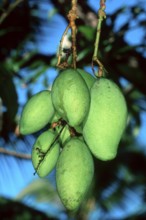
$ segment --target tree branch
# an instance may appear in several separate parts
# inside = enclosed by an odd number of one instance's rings
[[[76,69],[76,60],[77,56],[76,47],[76,34],[77,30],[75,22],[78,17],[77,14],[77,0],[72,0],[72,7],[70,11],[69,12],[67,17],[68,17],[71,29],[72,42],[72,46],[73,60],[73,68]]]
[[[96,76],[101,77],[103,74],[103,68],[104,70],[103,64],[99,61],[98,56],[99,43],[101,31],[101,27],[103,19],[107,18],[106,17],[105,11],[104,11],[106,7],[105,5],[105,1],[107,0],[100,0],[100,7],[98,11],[98,16],[97,31],[96,35],[95,44],[93,56],[92,61],[92,69],[95,75],[96,75],[94,69],[94,62],[96,62],[97,63],[99,67],[98,71],[98,75]]]
[[[24,0],[16,0],[15,2],[11,3],[7,10],[8,11],[4,11],[1,16],[0,19],[0,24],[4,21],[9,14],[19,5],[17,4],[19,4]]]
[[[11,156],[12,156],[23,159],[30,160],[31,159],[31,155],[29,154],[19,153],[19,152],[7,150],[2,147],[0,147],[0,152],[1,154],[5,154]]]

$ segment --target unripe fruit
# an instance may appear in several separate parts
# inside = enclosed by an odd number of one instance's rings
[[[81,134],[82,134],[83,128],[82,130],[82,126],[77,126],[73,128],[77,131],[75,132],[77,132]]]
[[[92,87],[96,80],[96,78],[92,76],[92,75],[87,72],[83,70],[78,68],[77,70],[80,75],[81,75],[85,82],[90,92],[91,87]],[[84,122],[80,125],[80,132],[78,133],[83,133],[81,131],[83,130]],[[87,115],[86,116],[87,118]]]
[[[58,115],[56,111],[55,112],[52,119],[50,123],[53,124],[51,123],[57,122],[58,122],[58,121],[61,117]]]
[[[52,101],[55,108],[58,113],[62,118],[68,122],[70,126],[77,126],[81,124],[85,117],[88,112],[89,108],[90,100],[90,96],[88,88],[85,82],[78,72],[76,70],[72,69],[69,69],[62,71],[55,80],[52,87]]]
[[[55,129],[55,130],[59,135],[60,130],[61,131],[60,135],[59,140],[61,144],[61,145],[65,145],[66,142],[70,140],[69,139],[76,135],[78,135],[78,138],[83,140],[83,138],[81,134],[82,132],[82,130],[79,126],[74,128],[73,127],[69,127],[67,124],[63,129],[62,131],[62,126],[57,127],[59,126],[57,126]]]
[[[115,157],[117,152],[117,148],[124,130],[127,122],[127,108],[124,96],[123,95],[118,87],[115,83],[108,79],[101,78],[96,81],[91,89],[91,101],[89,113],[85,122],[83,130],[83,135],[85,140],[87,144],[94,156],[102,160],[109,160]]]
[[[60,136],[60,139],[63,146],[70,138],[70,132],[68,126],[65,126],[65,127],[62,132]]]
[[[59,157],[60,149],[58,142],[56,143],[52,146],[50,145],[52,144],[56,137],[56,135],[54,132],[50,131],[45,131],[38,137],[33,146],[32,153],[32,161],[34,168],[39,176],[40,177],[44,177],[46,176],[52,171],[56,164],[58,157]],[[51,146],[51,149],[50,147]]]
[[[61,145],[64,145],[70,138],[70,133],[68,125],[66,125],[63,129],[62,131],[62,126],[60,127],[56,127],[55,129],[57,134],[59,134],[60,133],[59,140],[61,143]],[[61,131],[61,133],[59,132]]]
[[[89,90],[90,90],[96,80],[96,78],[92,76],[92,75],[87,72],[83,70],[78,68],[77,70],[78,72],[82,77],[85,81]]]
[[[57,189],[62,202],[67,209],[71,211],[74,211],[79,208],[88,190],[91,183],[94,171],[94,167],[93,160],[92,156],[88,148],[84,142],[77,138],[71,138],[65,145],[61,153],[57,162],[56,171],[56,179]]]
[[[50,122],[54,114],[54,109],[51,98],[51,92],[47,90],[42,91],[32,96],[28,101],[24,107],[22,113],[20,120],[20,133],[24,135],[30,134],[38,131],[41,129]]]

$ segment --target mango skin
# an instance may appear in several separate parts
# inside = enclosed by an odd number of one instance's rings
[[[88,88],[85,82],[78,72],[76,70],[72,69],[68,69],[63,71],[62,71],[57,77],[54,82],[52,88],[52,100],[54,107],[60,116],[69,123],[69,125],[73,127],[81,124],[85,117],[88,112],[90,103],[90,96]]]
[[[77,132],[81,134],[82,134],[82,129],[83,131],[82,126],[77,126],[73,128],[77,131],[75,132]]]
[[[62,132],[60,136],[61,144],[64,145],[70,138],[70,132],[68,126],[65,126],[65,127]]]
[[[90,92],[91,87],[92,87],[96,80],[96,78],[92,76],[92,75],[87,72],[83,70],[78,68],[77,70],[80,75],[81,75],[85,82]],[[80,126],[80,132],[78,133],[82,133],[83,128],[84,124],[84,121]],[[87,118],[87,115],[86,116]]]
[[[70,138],[74,137],[72,136],[72,132],[71,132],[69,127],[67,124],[63,129],[61,133],[59,139],[59,143],[62,145],[60,146],[64,146],[66,143],[67,142],[71,139]],[[82,131],[80,127],[79,126],[74,128],[75,130],[75,131],[79,133],[78,136],[79,139],[83,140],[83,138],[81,134]],[[60,126],[55,128],[55,132],[57,132],[57,134],[61,131],[62,127],[63,126]]]
[[[77,138],[71,138],[65,145],[61,153],[57,162],[56,169],[56,181],[58,193],[62,202],[66,208],[67,209],[71,211],[74,211],[78,209],[82,202],[87,192],[92,181],[93,176],[94,172],[94,168],[93,159],[91,154],[88,148],[84,142]]]
[[[32,153],[32,163],[39,177],[44,177],[48,175],[54,168],[56,164],[57,160],[59,156],[60,150],[60,146],[58,142],[54,144],[50,150],[46,155],[40,164],[39,167],[38,166],[40,159],[41,159],[41,155],[45,154],[50,147],[54,140],[56,136],[56,135],[54,132],[50,131],[45,131],[37,138],[33,146]],[[38,169],[36,168],[38,167]]]
[[[115,83],[108,79],[104,78],[101,78],[96,81],[91,89],[91,101],[89,113],[85,122],[83,130],[83,136],[88,146],[95,157],[104,161],[114,159],[117,153],[117,149],[122,135],[126,126],[127,120],[127,107],[125,99],[122,93],[119,88]]]
[[[85,71],[79,68],[77,68],[77,71],[82,77],[85,81],[89,90],[90,90],[96,80],[96,78],[92,76],[92,75]]]
[[[60,119],[62,118],[57,114],[56,110],[51,121],[50,122],[51,124],[55,122],[58,122],[59,118]]]
[[[54,114],[54,109],[51,98],[51,92],[47,90],[44,90],[32,96],[25,105],[22,112],[20,120],[20,125],[19,123],[20,129],[20,133],[23,135],[25,135],[33,133],[38,131],[41,129],[50,122]]]
[[[62,130],[61,134],[60,134],[59,139],[59,143],[60,141],[61,145],[64,145],[70,138],[70,133],[68,125],[66,125],[63,129],[63,130],[62,129],[62,126],[56,127],[55,130],[58,135],[59,133],[60,132]]]

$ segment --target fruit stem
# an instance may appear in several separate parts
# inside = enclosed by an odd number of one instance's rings
[[[24,1],[22,0],[17,0],[15,1],[9,5],[8,9],[6,10],[8,11],[3,10],[5,11],[1,14],[0,19],[0,25],[1,25],[3,21],[4,23],[4,21],[15,8],[22,2]]]
[[[77,56],[76,45],[76,34],[77,30],[76,26],[75,21],[78,17],[77,14],[77,0],[72,0],[72,7],[67,16],[68,17],[71,29],[72,44],[72,48],[73,62],[73,68],[76,69],[76,60]]]
[[[38,170],[40,165],[45,158],[48,153],[54,146],[54,145],[58,140],[62,132],[66,125],[66,122],[61,120],[60,121],[60,125],[62,125],[62,127],[58,134],[56,136],[52,143],[45,153],[39,152],[43,154],[41,154],[41,159],[40,159],[38,164],[35,170],[34,175],[37,173],[37,169]]]
[[[103,21],[106,17],[105,11],[104,11],[106,7],[105,2],[107,0],[100,0],[100,7],[98,11],[98,16],[97,31],[96,35],[95,44],[94,51],[92,59],[92,69],[95,75],[96,75],[94,69],[94,62],[96,62],[97,63],[99,67],[97,76],[99,77],[103,76],[103,68],[104,70],[103,64],[99,61],[98,56],[99,45],[101,30],[102,23]]]

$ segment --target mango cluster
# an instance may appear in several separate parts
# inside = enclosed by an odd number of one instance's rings
[[[32,150],[32,163],[37,174],[41,177],[46,177],[56,166],[56,182],[58,193],[62,202],[67,209],[71,211],[74,211],[78,209],[86,195],[88,191],[92,181],[94,173],[94,169],[93,156],[98,159],[105,161],[116,158],[117,150],[121,138],[127,123],[127,108],[125,98],[117,85],[109,79],[103,77],[95,78],[93,76],[81,69],[67,69],[62,71],[61,71],[54,81],[51,91],[45,90],[38,93],[31,97],[24,107],[22,113],[20,120],[20,133],[23,135],[31,134],[38,131],[42,131],[35,141]],[[40,130],[46,127],[45,131]]]

